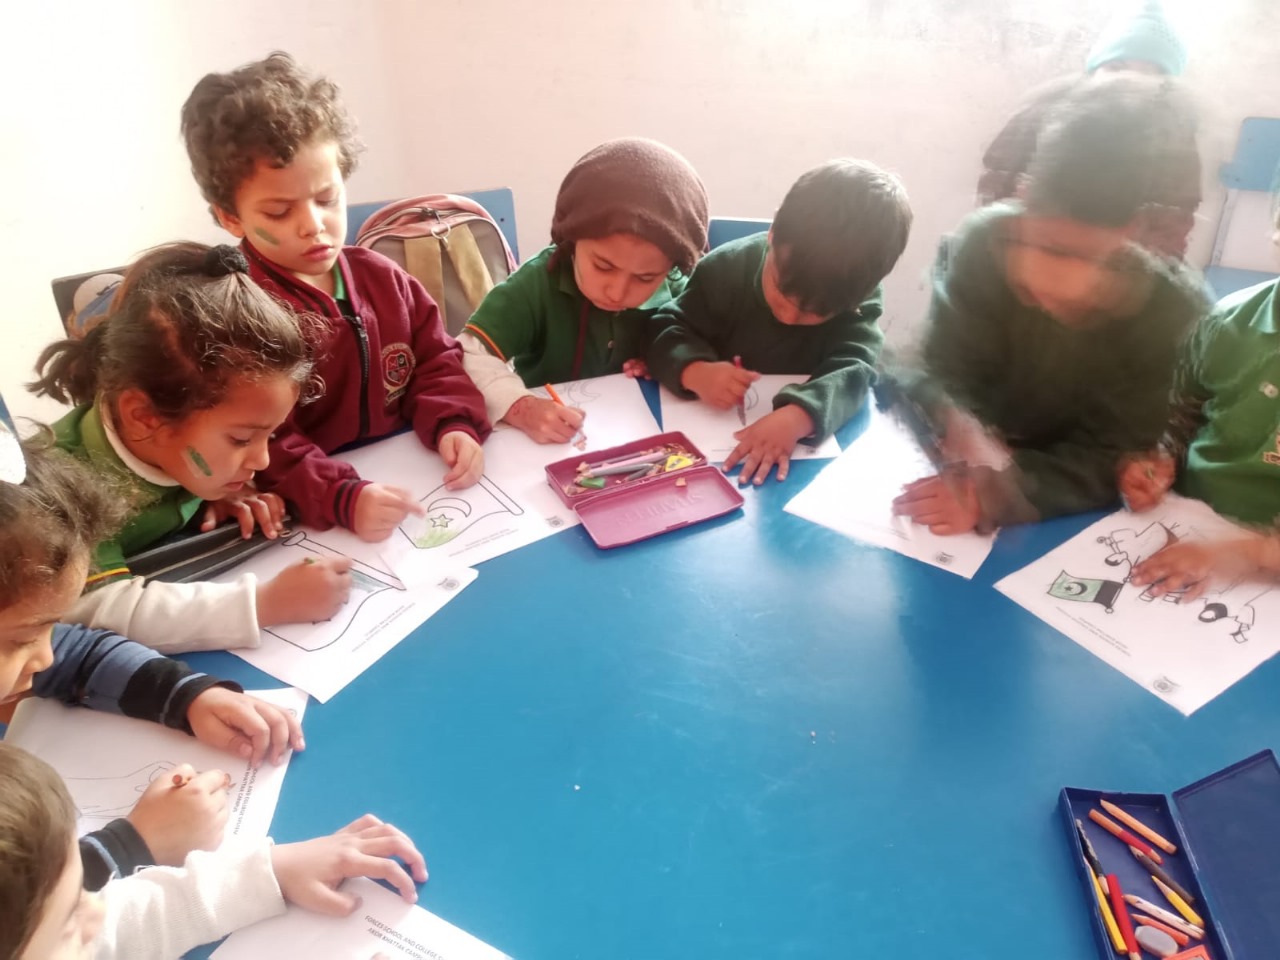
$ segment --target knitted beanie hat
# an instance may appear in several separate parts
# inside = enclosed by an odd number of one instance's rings
[[[1120,13],[1106,26],[1090,51],[1086,64],[1086,71],[1091,73],[1107,63],[1122,60],[1135,60],[1155,64],[1168,76],[1179,76],[1186,67],[1187,53],[1185,45],[1165,16],[1160,0],[1144,0],[1137,12]]]
[[[709,216],[708,196],[700,179],[688,161],[673,150],[651,139],[626,138],[609,141],[588,152],[571,169],[560,186],[551,227],[551,241],[558,246],[619,233],[631,233],[654,244],[688,275],[702,253],[706,251]]]

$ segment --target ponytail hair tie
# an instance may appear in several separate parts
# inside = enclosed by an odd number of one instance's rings
[[[226,244],[220,244],[210,248],[206,254],[203,265],[205,273],[211,277],[219,277],[235,273],[249,274],[249,264],[245,256],[237,247]]]

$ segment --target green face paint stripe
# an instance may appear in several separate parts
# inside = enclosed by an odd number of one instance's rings
[[[279,246],[279,240],[273,236],[270,232],[259,226],[255,226],[253,229],[254,234],[260,239],[274,246]]]
[[[194,447],[188,446],[186,449],[186,454],[196,469],[206,477],[211,477],[213,474],[212,470],[199,452]]]

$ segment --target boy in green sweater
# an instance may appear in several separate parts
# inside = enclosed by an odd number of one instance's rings
[[[786,479],[791,452],[799,441],[822,442],[859,410],[872,379],[883,336],[877,322],[883,310],[879,284],[902,255],[913,219],[905,190],[897,178],[867,162],[836,159],[807,172],[788,191],[769,231],[720,246],[699,262],[683,294],[659,310],[654,322],[659,331],[647,356],[650,373],[679,396],[698,398],[722,411],[738,405],[759,374],[807,374],[809,381],[782,389],[773,400],[774,411],[734,434],[738,443],[723,465],[727,472],[740,464],[739,483],[762,484],[776,465],[778,481]]]
[[[1160,450],[1124,465],[1118,481],[1132,509],[1143,510],[1156,506],[1179,472],[1178,489],[1186,495],[1205,501],[1216,511],[1250,527],[1238,536],[1215,542],[1184,541],[1171,545],[1135,567],[1131,579],[1137,585],[1150,585],[1154,596],[1181,590],[1184,601],[1195,599],[1215,580],[1260,576],[1280,577],[1280,280],[1272,280],[1238,292],[1223,299],[1190,337],[1176,376],[1173,413]],[[1276,242],[1280,244],[1280,172],[1278,168],[1273,209]]]
[[[1119,74],[1069,98],[1045,129],[1019,200],[973,213],[940,248],[923,351],[925,378],[914,389],[940,440],[939,474],[913,482],[895,502],[895,511],[943,536],[1105,507],[1117,500],[1116,470],[1126,457],[1153,447],[1164,429],[1176,354],[1186,333],[1208,309],[1201,281],[1175,261],[1161,261],[1131,242],[1141,222],[1147,186],[1184,102],[1170,82]]]

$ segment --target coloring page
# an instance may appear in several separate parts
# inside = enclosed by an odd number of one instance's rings
[[[475,579],[475,571],[456,564],[406,585],[398,577],[355,559],[351,567],[352,588],[348,602],[328,621],[279,625],[262,630],[260,647],[235,649],[230,652],[279,679],[303,689],[324,703],[422,624]],[[215,579],[232,580],[249,571],[264,582],[295,563],[342,555],[316,538],[331,538],[332,532],[319,534],[299,530]]]
[[[680,431],[714,463],[724,462],[738,442],[732,436],[743,427],[736,409],[720,411],[697,399],[682,399],[663,386],[660,391],[663,428],[665,432]],[[809,378],[803,375],[762,375],[748,390],[744,398],[746,426],[773,412],[773,401],[778,392],[788,385],[803,383]],[[791,459],[830,459],[840,455],[840,445],[833,435],[817,446],[798,444],[792,452]]]
[[[217,960],[260,960],[265,957],[304,957],[308,960],[511,960],[507,955],[418,906],[406,904],[399,896],[369,879],[347,880],[342,890],[360,896],[360,907],[348,917],[327,917],[290,906],[285,914],[261,922],[232,934],[211,956]]]
[[[852,444],[785,507],[786,511],[860,541],[895,551],[971,580],[994,545],[994,536],[974,533],[942,537],[909,519],[892,514],[892,501],[908,483],[937,473],[907,430],[872,405],[868,427]]]
[[[1119,510],[996,585],[1001,592],[1188,716],[1280,650],[1280,586],[1255,579],[1214,580],[1202,596],[1190,601],[1180,592],[1159,597],[1129,582],[1133,566],[1170,544],[1181,541],[1212,541],[1242,537],[1242,531],[1201,502],[1170,495],[1156,508],[1141,515]]]
[[[77,832],[83,836],[130,812],[151,782],[168,777],[172,768],[186,762],[199,771],[219,768],[232,778],[227,835],[255,838],[267,836],[292,754],[288,753],[279,767],[265,760],[256,771],[247,761],[197,741],[186,733],[152,722],[110,714],[39,698],[27,698],[18,705],[5,739],[47,761],[65,781],[78,811]],[[301,721],[307,700],[306,694],[296,688],[249,692],[254,696],[294,713]]]

